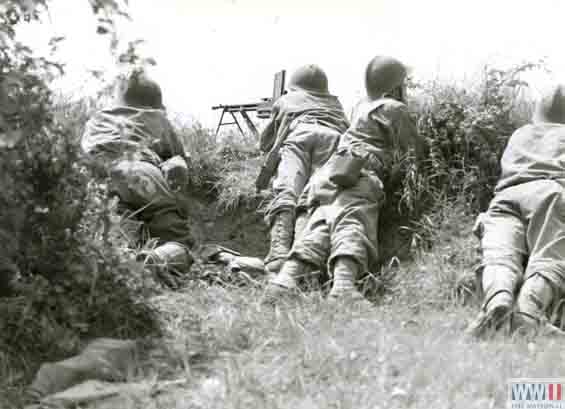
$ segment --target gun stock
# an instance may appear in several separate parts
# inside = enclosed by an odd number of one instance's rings
[[[267,188],[271,179],[274,175],[281,159],[280,154],[280,149],[276,148],[269,151],[261,168],[255,184],[258,192]]]

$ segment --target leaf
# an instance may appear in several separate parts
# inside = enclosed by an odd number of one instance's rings
[[[57,36],[51,38],[48,43],[50,47],[56,46],[58,43],[64,40],[65,40],[66,37],[64,36]]]
[[[21,0],[22,4],[22,8],[24,12],[30,14],[34,13],[39,3],[35,3],[37,2],[34,0]]]
[[[99,80],[103,78],[104,72],[100,70],[89,70],[90,74],[95,78]]]
[[[151,57],[147,57],[149,58],[145,58],[144,61],[145,64],[153,66],[157,65],[157,63],[155,59]]]
[[[10,149],[16,146],[20,142],[23,137],[23,130],[7,130],[2,133],[0,131],[0,149]]]
[[[9,33],[3,31],[0,26],[0,48],[7,48],[9,45],[12,39]]]

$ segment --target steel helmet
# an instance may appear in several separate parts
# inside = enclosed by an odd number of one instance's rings
[[[549,88],[550,89],[543,93],[541,98],[536,104],[534,113],[533,122],[547,122],[565,124],[565,85],[561,84]]]
[[[291,75],[289,82],[289,89],[299,89],[317,93],[329,94],[327,77],[324,71],[317,65],[310,64],[299,68]]]
[[[394,58],[386,56],[375,56],[369,63],[366,69],[365,78],[365,85],[368,96],[372,99],[381,98],[384,94],[392,91],[396,88],[402,86],[407,74],[407,69],[402,63]]]
[[[162,96],[161,88],[155,81],[151,79],[142,71],[133,71],[127,78],[118,80],[117,93],[116,98],[121,102],[129,106],[154,108],[155,109],[163,109]]]

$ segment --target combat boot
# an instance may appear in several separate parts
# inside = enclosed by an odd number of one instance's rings
[[[309,269],[308,264],[296,258],[291,258],[284,263],[279,273],[274,278],[270,280],[261,303],[264,304],[274,304],[279,303],[284,300],[290,300],[295,298],[298,294],[298,280],[306,274]]]
[[[272,222],[270,236],[270,249],[268,254],[265,259],[265,267],[268,273],[278,273],[282,266],[290,251],[293,239],[294,223],[294,218],[292,212],[288,211],[282,211],[275,214]]]
[[[356,278],[359,273],[359,265],[356,260],[350,257],[337,257],[333,266],[333,284],[327,299],[331,302],[341,302],[349,304],[356,303],[364,304],[368,306],[371,305],[357,289],[355,285]]]
[[[514,301],[514,291],[517,285],[518,277],[516,273],[508,267],[501,265],[487,265],[482,272],[481,283],[484,295],[484,302],[478,315],[469,325],[465,331],[467,336],[475,338],[480,338],[493,333],[503,327],[505,323],[509,323]]]
[[[308,222],[308,213],[304,212],[302,212],[297,215],[295,224],[294,235],[294,241],[299,240],[297,239],[301,236],[305,229]]]
[[[550,323],[547,315],[551,306],[555,304],[555,300],[560,292],[543,274],[535,273],[524,282],[517,299],[517,308],[512,321],[512,330],[522,335],[532,334],[559,337],[565,337],[565,332]]]
[[[511,315],[513,299],[512,294],[502,291],[493,296],[481,310],[477,316],[469,325],[465,331],[466,335],[473,338],[481,338],[500,329],[509,319]]]

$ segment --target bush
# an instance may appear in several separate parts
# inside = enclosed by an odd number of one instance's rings
[[[396,160],[394,172],[395,176],[387,188],[388,201],[383,212],[381,230],[399,235],[398,224],[401,232],[408,232],[400,241],[404,243],[395,247],[407,249],[415,236],[419,245],[430,246],[433,242],[434,235],[429,227],[423,228],[429,220],[436,220],[446,203],[463,203],[467,214],[473,215],[487,208],[500,173],[500,158],[510,135],[518,128],[530,120],[532,103],[522,97],[523,91],[528,85],[520,79],[523,72],[543,68],[543,63],[525,63],[503,70],[486,67],[483,76],[474,87],[470,88],[460,85],[435,81],[410,84],[414,95],[409,104],[417,121],[419,134],[425,139],[427,147],[427,159],[418,164],[410,154]]]
[[[25,381],[42,361],[58,359],[75,353],[84,341],[99,336],[134,337],[159,333],[155,311],[144,302],[147,294],[143,269],[120,244],[120,221],[114,214],[115,203],[108,198],[104,183],[93,183],[92,166],[81,157],[79,143],[82,127],[89,112],[85,104],[57,104],[48,83],[61,69],[60,65],[34,56],[31,51],[16,40],[14,26],[21,20],[39,19],[39,8],[47,2],[10,0],[0,7],[10,12],[0,14],[0,163],[0,235],[3,244],[0,255],[0,283],[6,285],[6,266],[18,266],[19,279],[11,284],[12,297],[0,298],[0,370],[24,371],[26,376],[17,378]],[[111,13],[118,3],[112,2],[108,11],[105,1],[91,1],[97,12]],[[3,372],[2,383],[11,381]]]
[[[520,75],[527,71],[541,67],[540,63],[524,63],[505,70],[486,67],[484,76],[475,88],[467,89],[462,86],[444,85],[436,83],[419,85],[420,90],[427,95],[427,99],[422,99],[415,104],[418,112],[419,133],[425,138],[429,147],[429,158],[424,167],[423,172],[426,176],[427,188],[435,196],[449,198],[465,196],[472,211],[483,211],[489,203],[500,172],[499,161],[507,140],[515,130],[529,121],[531,104],[521,98],[523,88],[528,84],[520,80]]]
[[[25,144],[19,144],[13,149],[0,151],[1,171],[3,175],[1,205],[3,209],[0,226],[4,235],[11,238],[12,254],[3,256],[12,258],[19,267],[22,276],[16,288],[17,297],[1,299],[0,306],[0,350],[5,351],[19,368],[23,362],[30,370],[46,359],[53,360],[76,352],[84,340],[100,336],[133,337],[159,333],[155,311],[143,302],[147,294],[143,268],[125,248],[125,241],[120,235],[120,220],[115,214],[116,203],[108,198],[105,185],[94,182],[89,170],[91,166],[80,156],[77,131],[81,129],[77,124],[83,122],[80,105],[74,107],[73,116],[53,116],[49,132],[40,130],[27,136]]]
[[[190,155],[189,172],[190,179],[189,184],[190,194],[200,192],[216,202],[220,211],[228,211],[236,209],[242,206],[256,206],[266,195],[255,192],[255,180],[258,174],[263,159],[258,150],[258,141],[252,136],[232,133],[222,138],[216,137],[212,130],[204,128],[199,122],[188,126],[177,120],[176,127],[187,151]]]

